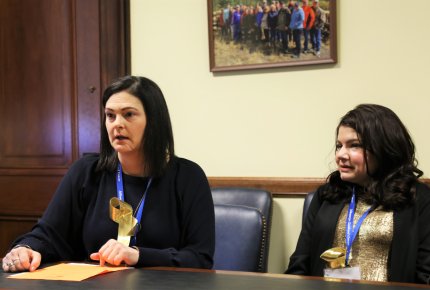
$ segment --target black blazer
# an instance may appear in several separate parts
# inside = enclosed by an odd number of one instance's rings
[[[389,281],[429,284],[430,280],[430,188],[422,183],[416,182],[417,199],[414,205],[394,212],[394,232],[389,257],[388,273]],[[317,191],[310,205],[309,210],[301,231],[295,252],[291,256],[289,265],[285,273],[290,274],[317,276],[323,276],[323,271],[326,263],[320,258],[321,253],[332,247],[337,222],[342,209],[347,201],[335,204],[321,199],[321,195],[324,184]]]

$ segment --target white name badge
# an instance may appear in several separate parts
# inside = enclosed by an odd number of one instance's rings
[[[347,267],[343,268],[335,269],[328,268],[324,269],[324,277],[336,278],[345,279],[355,279],[359,280],[361,279],[360,268],[358,267]]]

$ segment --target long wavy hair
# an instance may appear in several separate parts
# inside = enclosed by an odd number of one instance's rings
[[[377,168],[373,173],[367,172],[371,180],[366,188],[341,180],[339,170],[332,172],[327,178],[328,185],[323,193],[324,197],[333,202],[337,202],[350,199],[354,186],[357,194],[364,196],[366,201],[374,205],[382,205],[384,209],[390,210],[401,208],[413,203],[415,199],[415,191],[414,184],[424,173],[417,168],[418,163],[415,157],[415,146],[408,131],[397,115],[390,109],[380,105],[372,104],[361,104],[342,117],[336,129],[336,139],[341,125],[355,130],[363,147],[367,169],[367,154],[371,153],[376,160]]]
[[[156,177],[162,175],[166,168],[169,162],[174,156],[174,143],[172,127],[167,105],[161,90],[156,83],[145,77],[129,76],[125,76],[114,81],[103,93],[102,104],[104,109],[108,100],[113,94],[124,91],[138,98],[142,103],[147,118],[147,122],[140,150],[145,158],[144,169],[145,174],[149,176]],[[113,171],[117,168],[118,160],[117,153],[110,144],[108,133],[105,126],[106,118],[104,114],[101,124],[100,158],[97,167],[98,170],[104,170]]]

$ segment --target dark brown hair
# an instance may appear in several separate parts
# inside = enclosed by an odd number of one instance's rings
[[[147,121],[141,150],[145,159],[144,169],[146,175],[156,177],[161,175],[165,170],[170,159],[174,158],[174,141],[171,123],[167,105],[161,90],[156,83],[145,77],[129,76],[125,76],[114,81],[103,93],[102,104],[104,109],[108,100],[113,94],[123,91],[125,91],[138,98],[142,103],[146,115]],[[118,163],[118,159],[117,154],[110,144],[108,133],[105,126],[106,116],[102,117],[101,128],[100,157],[97,167],[98,170],[105,170],[114,171]]]
[[[342,117],[336,129],[336,139],[341,125],[355,130],[362,145],[364,150],[364,154],[371,153],[376,160],[378,165],[376,169],[372,174],[368,173],[371,178],[371,182],[365,189],[358,186],[341,180],[339,171],[335,171],[330,174],[327,179],[329,185],[324,194],[326,198],[333,201],[337,201],[351,197],[353,186],[359,192],[365,192],[367,197],[367,201],[375,205],[381,205],[386,209],[392,209],[399,208],[414,202],[415,192],[414,184],[423,173],[417,166],[418,163],[415,157],[415,146],[408,131],[397,115],[390,109],[380,105],[370,104],[361,104]]]

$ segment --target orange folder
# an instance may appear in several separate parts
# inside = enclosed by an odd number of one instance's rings
[[[44,268],[31,272],[24,272],[10,275],[6,278],[17,279],[33,279],[52,280],[75,281],[81,281],[88,278],[98,275],[106,273],[124,270],[133,269],[132,267],[99,266],[94,264],[76,263],[62,263]]]

